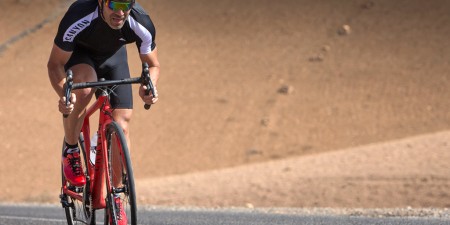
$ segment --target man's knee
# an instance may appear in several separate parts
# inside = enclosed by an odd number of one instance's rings
[[[96,72],[92,66],[88,64],[81,63],[73,66],[70,68],[72,71],[74,75],[73,77],[74,83],[89,82],[97,81],[97,76]],[[95,89],[91,88],[85,88],[83,89],[75,90],[74,93],[76,93],[77,100],[78,104],[82,106],[83,109],[90,101],[94,93]]]
[[[125,135],[128,135],[129,131],[129,124],[131,120],[132,112],[132,110],[130,109],[115,109],[113,112],[113,116],[115,121],[121,126],[123,130]]]

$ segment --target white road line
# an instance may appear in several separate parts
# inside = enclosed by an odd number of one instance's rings
[[[62,222],[64,223],[68,221],[64,219],[50,219],[42,218],[32,217],[28,217],[10,216],[1,216],[0,214],[0,219],[4,219],[21,220],[29,220],[45,222]],[[96,224],[103,224],[103,222],[96,222]]]
[[[10,216],[0,216],[0,219],[6,219],[23,220],[31,220],[36,221],[53,222],[66,222],[66,220],[60,219],[49,219],[33,217],[26,217]]]

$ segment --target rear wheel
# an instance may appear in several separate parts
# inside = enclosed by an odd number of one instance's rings
[[[72,185],[66,180],[63,172],[63,168],[61,168],[62,186],[72,191],[83,195],[83,200],[81,201],[64,193],[61,193],[60,197],[62,205],[64,209],[68,225],[88,224],[95,225],[95,211],[91,210],[90,197],[89,188],[90,182],[88,178],[84,187],[77,187]],[[81,148],[80,150],[81,154],[81,159],[85,175],[87,173],[87,161],[84,146],[84,140],[81,134],[79,139]],[[63,152],[65,147],[63,144]]]
[[[105,212],[105,224],[122,224],[116,219],[120,217],[118,205],[122,206],[125,213],[128,224],[135,225],[137,224],[136,197],[133,173],[131,161],[125,136],[122,129],[118,123],[113,122],[108,125],[106,130],[107,152],[107,159],[108,169],[106,178],[107,190],[107,212]]]

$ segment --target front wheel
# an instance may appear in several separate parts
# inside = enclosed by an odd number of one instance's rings
[[[137,218],[136,195],[131,161],[125,136],[122,129],[118,123],[113,122],[108,125],[106,130],[107,154],[107,172],[106,176],[107,194],[106,198],[107,208],[105,215],[105,224],[111,224],[115,225],[124,224],[124,220],[128,222],[125,224],[137,225]]]

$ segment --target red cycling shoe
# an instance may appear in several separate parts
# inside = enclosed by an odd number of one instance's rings
[[[114,197],[114,201],[115,201],[116,208],[117,224],[120,225],[127,225],[127,216],[124,210],[121,200],[120,196],[116,196],[118,197]],[[111,223],[112,225],[112,222]]]
[[[67,156],[62,156],[63,171],[66,179],[69,183],[75,186],[84,186],[86,182],[86,178],[82,168],[82,166],[80,158],[80,153],[78,152],[72,152],[74,153],[69,153],[65,155]]]

